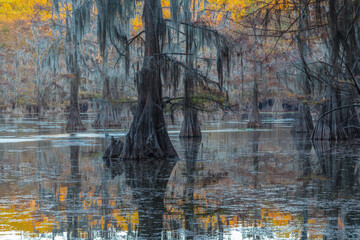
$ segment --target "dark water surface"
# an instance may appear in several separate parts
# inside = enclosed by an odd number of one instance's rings
[[[170,125],[168,129],[180,157],[177,161],[160,161],[155,159],[139,162],[123,162],[106,165],[101,157],[108,141],[101,130],[95,130],[90,127],[92,119],[87,118],[88,131],[80,134],[68,134],[64,132],[66,122],[63,118],[41,121],[34,118],[13,118],[0,115],[0,239],[201,239],[360,239],[360,179],[359,142],[337,142],[319,141],[314,143],[301,136],[292,136],[289,132],[292,118],[263,116],[265,128],[257,131],[245,129],[246,121],[202,122],[203,136],[201,141],[178,139],[180,125]],[[125,122],[122,130],[109,130],[110,135],[124,136],[130,123]]]

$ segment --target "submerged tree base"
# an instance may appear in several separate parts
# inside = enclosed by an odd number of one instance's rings
[[[119,114],[120,110],[119,111],[118,107],[114,106],[111,104],[105,104],[102,106],[99,107],[102,108],[98,114],[97,115],[92,126],[96,128],[109,127],[119,127],[121,126],[121,122]]]
[[[310,108],[307,103],[300,103],[299,106],[299,110],[298,110],[296,118],[291,130],[292,133],[311,133],[314,129],[313,121],[312,118],[310,110]]]
[[[86,129],[83,125],[81,121],[80,116],[78,113],[79,116],[75,117],[74,116],[69,118],[69,120],[67,124],[66,131],[68,132],[72,132],[85,131]]]
[[[171,158],[177,158],[178,156],[175,149],[172,144],[166,128],[162,106],[160,73],[153,62],[148,62],[149,65],[144,66],[141,72],[141,77],[138,89],[139,89],[138,97],[139,96],[133,121],[130,127],[130,129],[124,140],[123,144],[116,145],[113,141],[109,148],[120,148],[118,149],[109,150],[109,152],[120,152],[119,157],[117,158],[130,160],[156,158],[154,159],[162,158],[166,159]]]
[[[198,116],[195,110],[190,109],[185,112],[184,121],[183,119],[182,127],[180,133],[180,138],[201,138],[202,136],[200,126],[200,124],[198,120]]]
[[[352,139],[356,138],[360,136],[360,129],[359,131],[360,124],[355,110],[353,107],[343,106],[339,106],[336,98],[334,97],[326,102],[322,107],[322,111],[323,115],[319,119],[312,134],[311,138],[314,140],[343,140]]]
[[[250,121],[249,123],[248,121],[247,128],[262,128],[263,126],[261,121]]]

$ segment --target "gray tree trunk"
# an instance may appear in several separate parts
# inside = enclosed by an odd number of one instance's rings
[[[260,117],[259,110],[258,106],[259,106],[258,98],[259,98],[258,79],[257,72],[254,77],[253,91],[252,102],[252,109],[251,113],[249,117],[249,121],[247,125],[248,128],[262,128],[263,126]],[[257,64],[259,63],[254,63]],[[260,72],[262,71],[261,69]]]

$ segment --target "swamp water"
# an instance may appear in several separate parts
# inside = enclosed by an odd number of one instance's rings
[[[91,118],[84,121],[89,127],[85,133],[73,134],[64,133],[66,118],[46,121],[40,121],[34,118],[15,118],[0,116],[0,239],[201,239],[360,239],[360,177],[359,142],[311,142],[300,136],[293,136],[289,134],[292,118],[263,116],[264,129],[256,130],[245,129],[247,121],[202,122],[203,137],[201,141],[178,139],[180,124],[168,126],[169,133],[180,158],[176,161],[123,162],[116,164],[106,164],[101,157],[108,141],[102,131],[90,128]],[[109,130],[109,135],[124,136],[130,123],[124,123],[124,130]]]

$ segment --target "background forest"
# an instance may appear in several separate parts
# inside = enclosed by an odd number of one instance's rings
[[[185,117],[181,136],[201,136],[198,117],[222,119],[238,117],[240,113],[250,112],[248,127],[262,127],[258,112],[299,111],[292,132],[312,132],[312,139],[345,139],[358,137],[359,123],[356,111],[360,91],[359,84],[359,13],[360,3],[355,0],[266,0],[262,1],[242,0],[204,0],[120,1],[22,0],[8,0],[0,2],[0,92],[0,108],[2,112],[39,114],[40,119],[54,113],[69,112],[70,116],[67,130],[83,130],[79,112],[95,112],[99,115],[93,124],[95,127],[120,126],[122,118],[134,118],[136,102],[141,91],[142,66],[146,63],[146,56],[157,56],[159,64],[160,94],[159,99],[166,115],[172,119]],[[156,12],[154,29],[146,28],[146,4],[156,4],[150,7]],[[155,31],[156,44],[150,47],[148,31]]]

